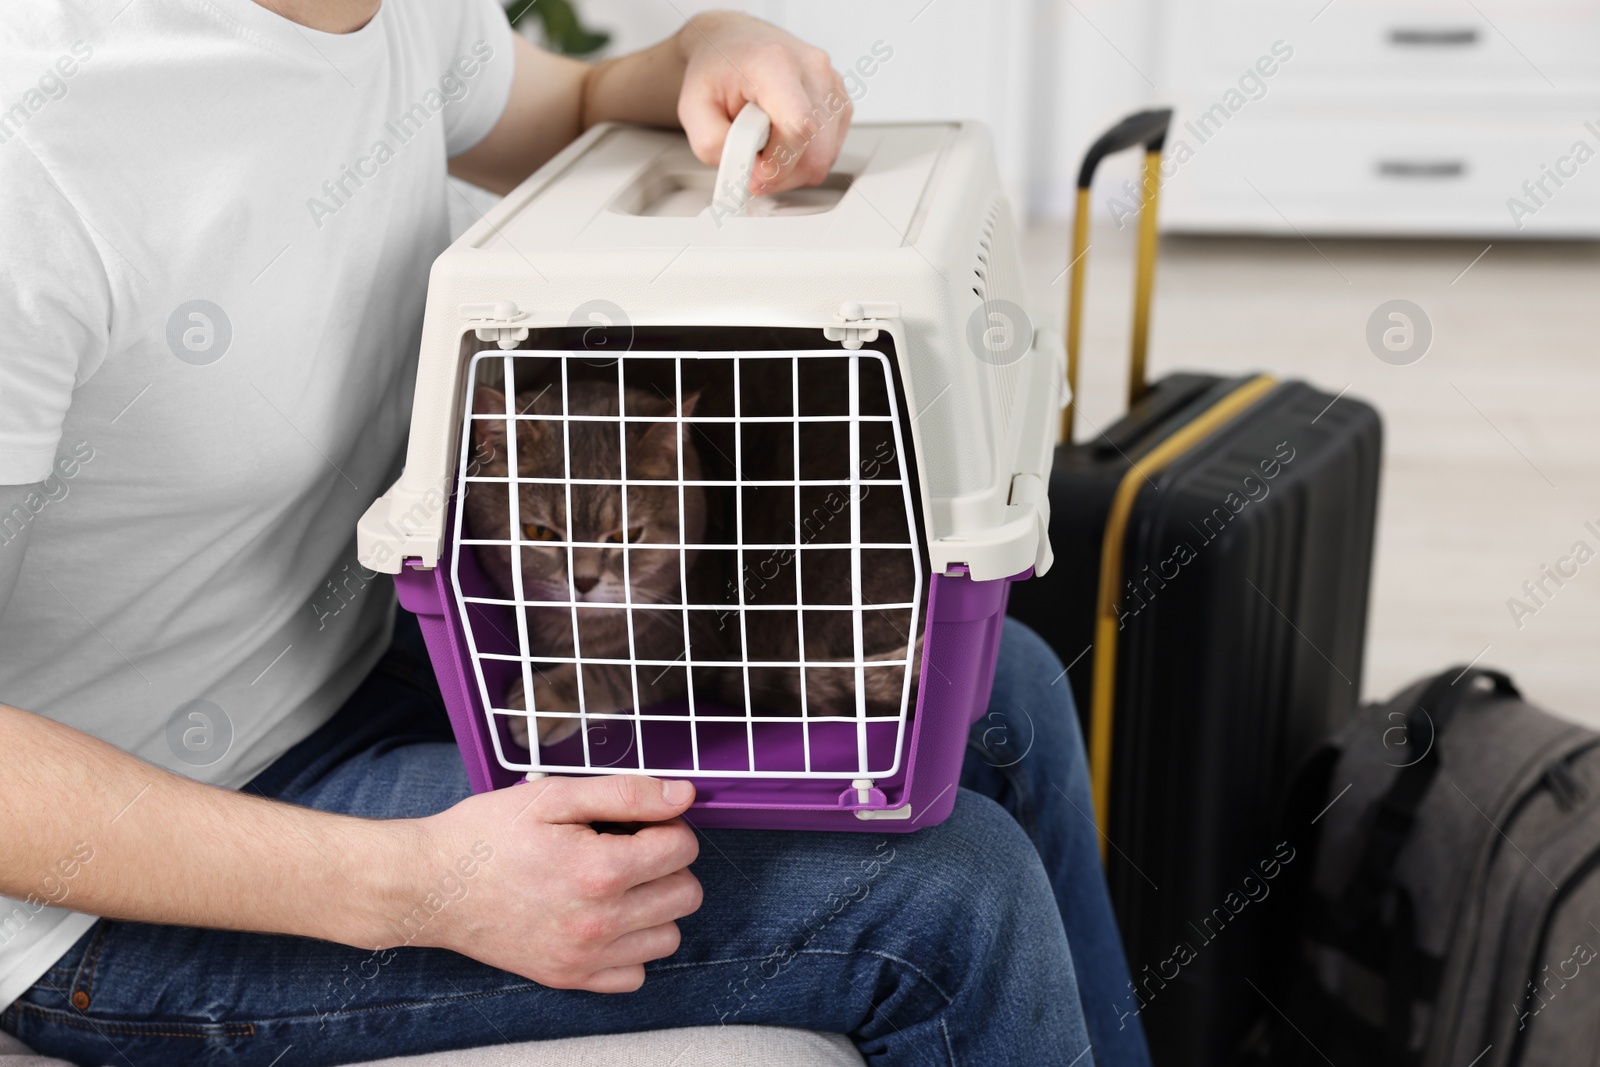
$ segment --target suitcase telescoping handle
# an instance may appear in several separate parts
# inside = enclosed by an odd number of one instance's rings
[[[1132,351],[1129,373],[1128,402],[1131,407],[1147,389],[1146,363],[1153,282],[1157,250],[1157,209],[1162,151],[1172,115],[1171,109],[1154,109],[1131,114],[1098,139],[1086,153],[1078,177],[1070,266],[1067,338],[1067,379],[1070,400],[1062,415],[1061,441],[1071,444],[1077,393],[1090,213],[1090,189],[1096,168],[1106,156],[1140,145],[1145,148],[1138,242]]]

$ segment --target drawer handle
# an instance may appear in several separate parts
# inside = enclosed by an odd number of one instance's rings
[[[1400,47],[1449,48],[1471,47],[1480,43],[1479,30],[1473,27],[1451,28],[1398,27],[1389,32],[1389,44]]]
[[[1465,177],[1467,170],[1466,162],[1459,160],[1380,160],[1377,167],[1379,175],[1384,178],[1436,180],[1455,179]]]

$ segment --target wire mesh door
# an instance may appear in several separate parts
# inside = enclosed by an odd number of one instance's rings
[[[495,752],[503,766],[521,771],[604,770],[717,777],[876,779],[897,774],[918,678],[925,578],[907,427],[891,361],[883,352],[833,350],[634,352],[599,361],[590,353],[525,350],[478,353],[470,362],[451,564],[476,682]]]

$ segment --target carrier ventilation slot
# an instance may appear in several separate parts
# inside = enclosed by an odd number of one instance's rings
[[[980,228],[974,272],[976,280],[973,291],[980,301],[988,302],[989,274],[996,226],[1001,205],[998,200],[992,200]]]

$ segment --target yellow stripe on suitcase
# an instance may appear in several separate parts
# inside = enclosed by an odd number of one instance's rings
[[[1245,382],[1131,465],[1119,484],[1108,515],[1102,545],[1096,613],[1089,748],[1092,789],[1096,821],[1100,834],[1101,859],[1105,859],[1109,832],[1111,768],[1118,630],[1115,606],[1123,572],[1124,542],[1132,509],[1143,482],[1198,445],[1276,385],[1276,378],[1263,374]]]

